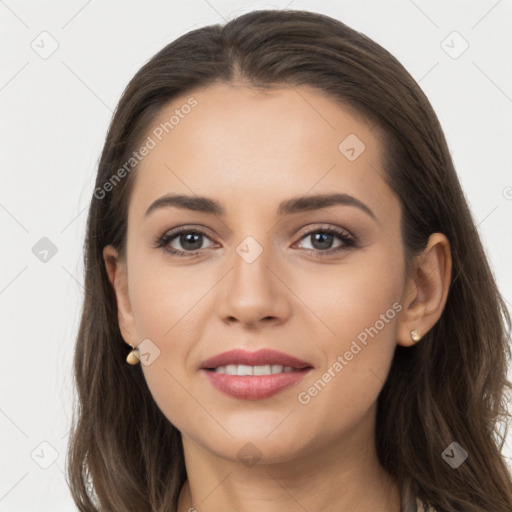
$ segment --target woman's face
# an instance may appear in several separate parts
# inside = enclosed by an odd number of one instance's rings
[[[386,379],[397,340],[406,290],[399,200],[383,180],[382,149],[375,130],[321,93],[304,87],[274,89],[263,93],[243,85],[217,84],[174,100],[161,111],[144,142],[149,149],[139,165],[129,206],[127,249],[127,302],[119,308],[121,329],[126,342],[141,346],[142,369],[153,397],[165,416],[179,429],[186,441],[227,459],[237,460],[249,452],[263,462],[282,461],[311,453],[362,432],[371,435],[377,397]],[[271,349],[306,362],[306,370],[273,368],[276,377],[221,375],[239,367],[212,372],[201,367],[208,358],[236,349],[249,352]],[[187,196],[189,208],[164,202],[148,211],[155,201],[167,195]],[[276,357],[256,361],[257,373],[269,372],[264,363],[284,363]],[[335,194],[344,201],[314,200],[315,196]],[[170,234],[162,248],[156,241]],[[187,228],[174,236],[173,229]]]

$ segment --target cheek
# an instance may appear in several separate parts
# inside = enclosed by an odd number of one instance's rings
[[[200,340],[205,319],[213,313],[204,309],[206,302],[200,301],[212,284],[208,276],[196,277],[194,282],[193,274],[174,269],[164,269],[156,265],[152,267],[140,266],[132,271],[130,278],[130,294],[138,340],[149,339],[154,346],[153,350],[158,354],[148,365],[142,364],[142,370],[149,389],[157,405],[170,422],[181,431],[197,416],[199,408],[190,395],[199,396],[191,384],[192,375],[196,368],[191,364],[195,361],[190,353],[194,350],[194,340]]]
[[[301,412],[300,416],[308,422],[310,431],[320,432],[327,438],[334,437],[341,432],[348,432],[372,411],[388,375],[396,344],[396,317],[394,309],[390,309],[387,317],[389,324],[380,319],[363,324],[356,317],[356,309],[350,322],[345,322],[341,319],[332,323],[338,336],[324,336],[317,347],[324,352],[325,364],[315,372],[311,379],[298,386],[294,394]],[[347,313],[349,319],[351,311],[340,312],[341,316]]]
[[[336,416],[338,406],[345,411],[339,421],[350,423],[365,412],[377,398],[389,371],[395,349],[399,315],[403,305],[399,304],[402,270],[399,257],[383,250],[379,255],[375,250],[371,255],[371,261],[366,261],[362,256],[358,264],[334,267],[324,274],[317,274],[311,281],[315,286],[306,286],[309,279],[303,278],[301,297],[307,297],[307,304],[320,321],[314,322],[322,327],[316,330],[315,347],[323,356],[323,368],[297,392],[299,403],[315,410],[314,414]]]
[[[306,304],[312,314],[317,319],[319,340],[323,340],[322,345],[329,353],[344,351],[344,347],[348,348],[352,339],[376,325],[378,333],[372,331],[379,340],[379,344],[386,351],[394,342],[397,320],[401,305],[397,303],[402,294],[402,274],[403,270],[400,257],[384,247],[369,251],[357,251],[351,254],[340,265],[331,265],[319,266],[297,274],[292,282],[291,287],[296,295]]]
[[[184,392],[184,384],[186,387],[186,380],[179,370],[179,365],[170,365],[163,354],[162,355],[149,366],[142,366],[142,370],[149,390],[155,402],[164,415],[178,430],[182,431],[190,421],[190,417],[194,415],[194,411],[190,409],[195,405],[191,403],[190,396]]]
[[[136,326],[139,337],[148,337],[160,342],[163,347],[183,338],[179,331],[187,330],[196,325],[197,317],[197,310],[201,310],[201,298],[212,285],[210,277],[204,275],[190,267],[186,269],[166,266],[159,261],[134,268],[130,276],[130,297]]]

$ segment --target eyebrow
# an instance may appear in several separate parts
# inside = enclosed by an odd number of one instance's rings
[[[358,208],[377,221],[376,216],[368,206],[358,199],[347,194],[341,193],[332,193],[292,198],[284,201],[279,204],[277,211],[279,216],[327,208],[336,205],[350,206]],[[163,208],[174,207],[204,213],[217,215],[221,216],[225,215],[225,208],[219,203],[213,199],[202,196],[192,196],[177,194],[166,194],[153,202],[147,210],[144,216],[146,217],[155,211]]]

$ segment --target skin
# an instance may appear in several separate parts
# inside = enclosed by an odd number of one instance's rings
[[[161,353],[150,365],[141,365],[147,384],[161,411],[182,433],[188,479],[180,494],[178,511],[280,511],[321,510],[343,512],[397,512],[401,509],[398,483],[380,465],[374,449],[376,402],[388,373],[396,345],[412,346],[411,329],[423,335],[438,321],[446,302],[451,272],[450,247],[445,235],[435,233],[407,276],[400,230],[401,206],[398,198],[382,179],[382,147],[376,128],[314,89],[284,87],[263,93],[243,83],[231,84],[218,83],[192,93],[198,105],[141,161],[128,208],[127,261],[123,261],[112,246],[104,248],[104,259],[117,299],[120,330],[126,342],[134,347],[148,337]],[[203,360],[226,350],[240,347],[252,351],[269,346],[310,363],[315,370],[300,383],[264,400],[249,401],[230,397],[213,388],[198,369]],[[307,405],[296,399],[326,372],[364,329],[374,325],[397,302],[403,307]],[[278,217],[277,204],[288,198],[335,191],[355,196],[373,211],[377,220],[354,206],[341,205]],[[226,209],[225,217],[170,207],[155,211],[145,219],[144,214],[154,200],[169,192],[207,196],[220,202]],[[207,231],[197,256],[178,257],[154,247],[153,241],[175,227],[184,226]],[[325,224],[347,230],[360,244],[323,258],[318,253],[344,244],[335,236],[330,246],[314,245],[310,230]],[[235,250],[248,235],[254,238],[264,251],[249,265]],[[351,162],[337,148],[350,133],[365,143],[365,150]],[[260,460],[249,468],[236,454],[249,441],[258,449]],[[166,121],[192,94],[176,98],[162,109],[153,126]],[[171,242],[173,249],[192,252],[192,248],[177,237]]]

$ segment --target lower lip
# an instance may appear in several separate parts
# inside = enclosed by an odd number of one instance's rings
[[[257,400],[266,398],[272,396],[285,389],[301,381],[313,368],[306,368],[296,371],[269,375],[253,376],[241,376],[224,374],[209,370],[201,369],[201,372],[205,373],[211,384],[218,390],[233,397],[248,400]]]

